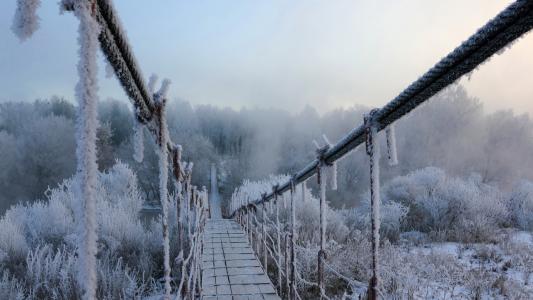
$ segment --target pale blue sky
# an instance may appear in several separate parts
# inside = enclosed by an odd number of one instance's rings
[[[210,104],[235,107],[275,107],[298,111],[308,103],[322,110],[359,104],[377,107],[383,105],[507,5],[509,0],[451,0],[447,1],[405,0],[369,1],[339,0],[115,0],[115,4],[126,29],[135,53],[146,77],[155,72],[172,80],[170,95],[198,104]],[[41,29],[29,40],[21,44],[10,31],[16,0],[1,0],[0,8],[0,100],[27,100],[54,95],[62,95],[72,99],[76,77],[77,46],[76,37],[77,22],[71,14],[60,15],[57,0],[44,0],[40,10]],[[519,112],[533,112],[533,43],[531,33],[502,55],[495,58],[475,72],[469,81],[463,80],[469,91],[483,101],[490,110],[512,108]],[[104,66],[101,62],[100,97],[126,98],[116,80],[104,78]]]

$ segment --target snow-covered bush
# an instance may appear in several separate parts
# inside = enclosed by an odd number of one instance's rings
[[[63,202],[61,198],[51,197],[46,201],[38,201],[31,204],[20,204],[7,211],[4,218],[11,224],[16,224],[22,229],[27,242],[33,248],[44,242],[50,244],[59,245],[72,237],[74,226],[74,220],[71,209],[68,207],[69,203]]]
[[[49,299],[53,298],[68,299],[73,299],[80,298],[78,284],[75,277],[78,260],[73,252],[64,247],[55,251],[52,247],[48,245],[39,246],[28,253],[26,260],[26,274],[22,277],[26,283],[28,290],[28,298],[33,299]]]
[[[513,190],[510,197],[509,206],[511,217],[513,222],[515,226],[524,230],[533,230],[533,183],[529,181],[521,181]]]
[[[10,267],[10,263],[16,264],[26,256],[28,249],[28,245],[24,236],[23,231],[19,224],[11,222],[11,220],[4,217],[0,221],[0,228],[3,228],[0,231],[0,264],[5,267]]]
[[[75,213],[77,201],[75,194],[75,178],[66,180],[56,188],[47,190],[46,199],[29,204],[20,204],[10,208],[0,220],[0,268],[2,272],[0,283],[0,296],[7,295],[7,300],[22,296],[29,299],[75,299],[80,297],[76,276],[78,261],[76,250],[78,240]],[[140,213],[144,199],[139,191],[135,173],[125,164],[118,162],[109,171],[99,174],[99,179],[96,189],[96,210],[98,226],[98,246],[99,250],[97,268],[99,283],[97,293],[98,299],[130,299],[143,295],[157,288],[157,280],[162,274],[161,264],[160,219],[154,220],[149,228],[144,227],[140,219]]]
[[[408,212],[408,208],[399,202],[389,201],[385,200],[380,207],[380,217],[381,221],[380,230],[380,235],[385,238],[391,241],[396,241],[399,239],[401,231],[401,225],[405,218]],[[369,193],[366,193],[361,204],[358,208],[351,210],[352,216],[347,219],[352,220],[352,227],[362,231],[367,231],[371,229],[370,210],[370,198]]]
[[[384,203],[397,202],[408,208],[408,212],[402,225],[402,231],[408,231],[415,230],[428,233],[451,240],[472,241],[485,241],[491,238],[495,229],[505,224],[508,214],[506,204],[502,193],[496,188],[483,183],[479,176],[473,175],[466,179],[450,177],[438,168],[429,167],[415,171],[405,176],[397,177],[384,186]]]

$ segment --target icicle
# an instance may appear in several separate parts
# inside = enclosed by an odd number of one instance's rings
[[[301,183],[301,191],[302,203],[305,203],[306,201],[306,181],[305,181]]]
[[[168,79],[164,79],[162,82],[160,89],[157,94],[158,94],[158,97],[166,99],[169,88],[171,81]]]
[[[315,145],[316,149],[320,149],[321,148],[319,144],[316,140],[313,140],[313,144]]]
[[[335,162],[329,167],[330,173],[330,177],[331,177],[330,181],[331,189],[333,190],[337,190],[337,162]]]
[[[39,18],[36,12],[41,4],[41,0],[17,0],[17,7],[11,28],[14,33],[19,39],[20,41],[24,41],[31,37],[35,31],[39,30]]]
[[[144,141],[143,124],[136,119],[134,121],[134,132],[133,139],[134,151],[133,158],[139,163],[143,162],[144,154]]]
[[[379,281],[379,244],[380,236],[379,232],[380,228],[380,205],[381,201],[380,196],[379,159],[380,155],[379,150],[379,144],[377,141],[377,127],[372,118],[375,111],[374,109],[370,114],[365,116],[366,135],[366,152],[369,157],[370,175],[371,214],[372,240],[372,265],[373,275],[370,282],[369,292],[372,296],[371,299],[377,299]]]
[[[397,153],[396,141],[395,134],[395,129],[393,124],[390,124],[386,129],[386,140],[387,146],[388,162],[390,166],[394,166],[398,164]]]
[[[332,190],[337,190],[337,163],[335,160],[329,167],[330,182],[330,186]],[[324,136],[322,136],[328,148],[330,148],[333,146],[332,145],[329,140],[325,134],[322,135]]]
[[[97,110],[98,95],[97,76],[97,52],[99,47],[98,38],[100,28],[96,20],[91,17],[89,2],[76,1],[74,13],[80,21],[78,42],[80,46],[78,68],[79,81],[76,87],[76,97],[78,101],[78,117],[76,126],[77,136],[77,172],[79,188],[79,200],[80,206],[78,210],[80,237],[80,244],[78,248],[78,254],[80,261],[78,277],[83,299],[95,299],[97,284],[96,262],[97,246],[96,196],[97,172],[96,132],[98,127]],[[28,3],[36,3],[36,1],[24,1]]]
[[[152,96],[155,92],[155,86],[158,80],[158,76],[156,74],[152,74],[149,78],[148,86],[148,90]]]

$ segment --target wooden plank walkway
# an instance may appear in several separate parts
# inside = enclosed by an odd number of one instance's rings
[[[271,299],[280,300],[272,284],[250,246],[244,233],[238,223],[233,220],[227,219],[209,219],[206,224],[204,242],[204,250],[202,256],[202,299],[229,299],[233,300],[242,299]]]

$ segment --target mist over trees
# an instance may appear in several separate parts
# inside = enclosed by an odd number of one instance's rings
[[[183,159],[194,161],[193,181],[197,186],[208,185],[210,166],[214,162],[219,170],[221,193],[226,199],[244,179],[260,179],[271,174],[290,174],[299,170],[315,157],[313,139],[320,140],[323,133],[334,143],[353,128],[362,124],[362,115],[370,109],[360,106],[341,108],[321,114],[308,105],[296,113],[275,109],[244,108],[240,110],[203,105],[193,106],[184,100],[169,101],[167,115],[171,139],[184,146]],[[478,176],[481,183],[493,185],[509,191],[523,179],[533,180],[532,158],[533,148],[533,125],[528,115],[516,115],[511,111],[485,112],[480,101],[468,95],[462,86],[456,85],[449,88],[396,124],[399,165],[392,168],[383,168],[381,176],[384,184],[394,178],[428,166],[439,167],[454,176]],[[10,206],[19,202],[42,199],[48,187],[54,188],[64,179],[71,177],[75,170],[74,120],[76,108],[66,99],[55,97],[30,103],[12,102],[0,103],[0,211],[4,211]],[[109,169],[117,159],[130,165],[139,176],[139,185],[146,199],[158,199],[157,158],[150,138],[145,149],[145,163],[139,164],[133,160],[132,127],[133,122],[130,105],[124,101],[108,99],[100,102],[99,113],[101,125],[98,131],[98,162],[101,172]],[[368,186],[368,164],[363,150],[357,149],[339,162],[338,173],[339,191],[328,191],[332,207],[357,206]]]

